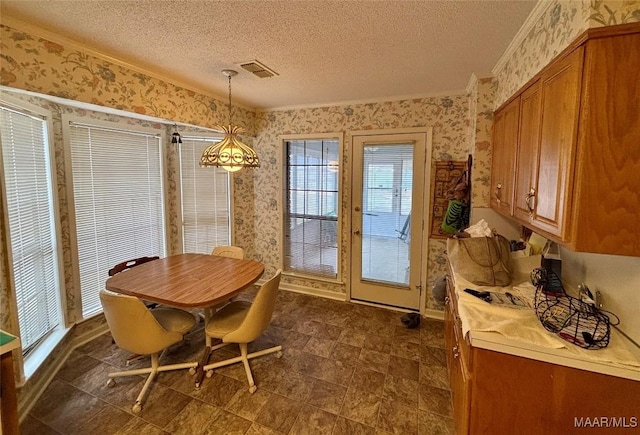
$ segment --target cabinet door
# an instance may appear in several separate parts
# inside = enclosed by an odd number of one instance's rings
[[[492,208],[509,217],[513,213],[512,204],[514,188],[514,180],[515,154],[517,146],[520,103],[520,97],[518,97],[502,109],[495,114],[494,121],[493,150],[492,154],[491,185],[492,192],[490,202]]]
[[[469,434],[469,428],[470,392],[470,384],[465,365],[463,356],[460,352],[457,337],[456,335],[456,344],[453,348],[449,350],[452,354],[452,362],[450,370],[450,383],[452,399],[454,423],[457,434]]]
[[[564,240],[568,234],[568,215],[572,192],[571,185],[573,178],[577,136],[578,117],[584,47],[580,47],[567,57],[557,62],[541,76],[541,118],[537,183],[532,221],[532,225]]]
[[[540,82],[538,81],[522,93],[520,108],[520,127],[516,161],[516,175],[514,199],[514,216],[524,221],[529,221],[534,209],[537,184],[536,180],[539,154],[540,101]]]

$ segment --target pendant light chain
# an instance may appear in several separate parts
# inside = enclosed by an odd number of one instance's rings
[[[228,106],[229,116],[229,126],[231,126],[232,125],[231,120],[231,112],[232,108],[231,99],[231,75],[229,75],[228,78],[228,82],[229,100]]]

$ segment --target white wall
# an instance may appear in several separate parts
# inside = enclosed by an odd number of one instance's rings
[[[600,291],[603,297],[602,301],[604,309],[614,312],[622,320],[618,328],[637,343],[640,343],[640,257],[630,257],[572,252],[562,247],[561,252],[563,281],[574,288],[581,283],[585,283],[595,296],[595,291]]]

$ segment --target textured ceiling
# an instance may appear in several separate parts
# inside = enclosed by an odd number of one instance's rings
[[[234,101],[259,108],[320,105],[330,103],[440,94],[464,89],[473,73],[480,77],[487,76],[535,5],[535,1],[176,1],[46,1],[40,0],[22,1],[0,0],[0,12],[95,48],[101,52],[143,67],[151,71],[226,98],[227,79],[219,71],[229,68],[239,70],[239,75],[232,80]],[[234,64],[257,59],[278,73],[277,77],[261,79]]]

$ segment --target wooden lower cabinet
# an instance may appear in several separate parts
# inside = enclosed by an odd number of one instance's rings
[[[445,336],[456,431],[457,435],[500,434],[559,434],[588,433],[627,434],[640,432],[640,382],[568,367],[470,346],[462,336],[457,311],[457,300],[449,294],[445,308],[445,318],[447,330]],[[464,353],[465,345],[468,349],[468,354]]]

